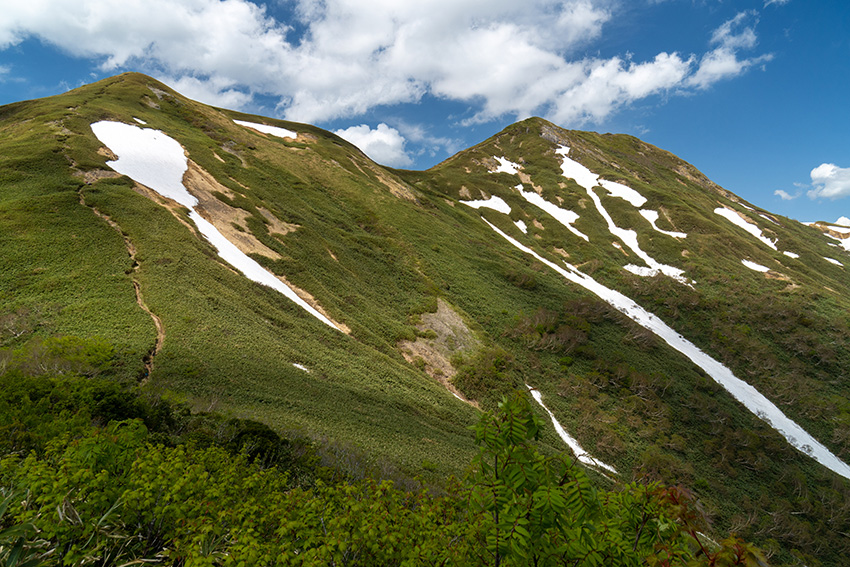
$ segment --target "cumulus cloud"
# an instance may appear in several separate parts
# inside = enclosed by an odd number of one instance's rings
[[[808,192],[808,196],[813,199],[818,198],[838,199],[839,198],[850,196],[850,168],[842,168],[830,163],[824,163],[812,170],[810,175],[812,180],[813,188]]]
[[[406,153],[404,148],[406,141],[399,131],[382,122],[374,130],[365,124],[335,131],[334,133],[358,147],[375,162],[392,167],[404,167],[412,165],[413,159]]]
[[[419,102],[425,95],[470,103],[477,122],[507,115],[522,118],[538,113],[568,126],[601,120],[624,105],[655,94],[706,88],[720,80],[735,76],[770,57],[741,58],[740,51],[756,47],[755,13],[745,11],[713,31],[707,53],[692,56],[663,52],[646,61],[633,61],[628,57],[596,58],[578,55],[603,33],[604,26],[615,17],[613,1],[601,0],[420,0],[411,3],[394,0],[288,0],[297,20],[280,23],[263,6],[246,0],[32,0],[5,5],[0,16],[0,50],[34,36],[75,56],[95,59],[104,72],[132,68],[147,71],[205,102],[239,108],[251,103],[252,95],[271,96],[278,101],[277,112],[291,120],[318,122],[361,115],[377,106]]]
[[[779,197],[783,200],[792,200],[798,197],[798,195],[792,195],[785,191],[780,189],[774,191],[774,195],[780,196]]]

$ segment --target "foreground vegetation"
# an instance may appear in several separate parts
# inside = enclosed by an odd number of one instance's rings
[[[358,479],[321,463],[320,451],[309,442],[283,439],[261,424],[213,415],[192,415],[185,408],[95,376],[103,361],[96,341],[69,341],[73,348],[45,345],[65,372],[34,373],[19,359],[0,378],[0,560],[4,566],[69,565],[536,565],[765,565],[759,550],[732,537],[718,546],[698,531],[706,528],[688,493],[654,484],[627,484],[608,491],[596,490],[580,467],[563,455],[543,456],[535,444],[543,425],[521,393],[503,400],[496,413],[484,414],[473,432],[479,450],[462,482],[449,480],[436,492],[411,483],[406,491],[370,476]]]

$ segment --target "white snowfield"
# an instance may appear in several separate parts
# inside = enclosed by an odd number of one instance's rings
[[[725,218],[737,226],[743,229],[774,250],[777,250],[776,242],[769,239],[763,235],[761,230],[754,224],[748,222],[735,211],[725,207],[718,207],[713,211],[717,214]]]
[[[517,227],[522,233],[526,234],[528,233],[528,229],[526,223],[522,220],[518,220],[513,223],[517,226]]]
[[[792,258],[797,259],[801,256],[800,255],[796,253],[788,251],[784,251],[783,254],[787,256]]]
[[[578,184],[584,188],[599,212],[605,220],[611,233],[622,240],[625,245],[629,248],[648,266],[648,271],[635,266],[626,266],[627,270],[637,273],[635,269],[643,273],[638,275],[654,275],[660,272],[684,284],[689,285],[688,279],[683,276],[684,270],[667,265],[659,263],[640,248],[635,231],[617,227],[602,203],[598,195],[593,191],[593,187],[599,185],[600,181],[598,176],[582,165],[568,157],[569,148],[561,145],[555,153],[562,156],[562,172],[565,177],[575,180]]]
[[[499,163],[497,169],[491,171],[491,173],[500,173],[517,174],[521,167],[520,165],[510,161],[504,157],[499,157],[493,156]]]
[[[625,200],[638,209],[645,204],[647,199],[635,190],[625,185],[615,182],[600,179],[598,183],[609,192],[610,195],[621,198]]]
[[[594,458],[581,447],[577,440],[568,434],[558,421],[554,415],[545,405],[542,400],[542,395],[538,390],[527,384],[526,386],[535,400],[549,415],[555,429],[558,434],[565,443],[572,451],[578,460],[585,465],[604,469],[614,474],[617,474],[616,469]]]
[[[769,268],[748,260],[743,259],[745,260],[741,260],[742,264],[747,267],[755,271],[762,272],[767,272],[770,270]]]
[[[836,265],[844,267],[843,266],[843,264],[839,261],[835,259],[827,257],[824,257],[825,260]]]
[[[840,226],[828,226],[827,228],[834,231],[847,234],[848,233],[850,233],[850,227]]]
[[[601,298],[639,324],[652,332],[703,370],[745,407],[776,430],[794,447],[841,476],[850,479],[850,467],[809,434],[753,387],[737,377],[726,367],[699,349],[658,318],[621,293],[604,286],[565,262],[566,269],[546,259],[503,232],[485,219],[482,219],[498,234],[515,247],[553,269],[569,281],[578,284]]]
[[[187,158],[181,144],[160,131],[140,128],[133,125],[109,121],[101,121],[91,125],[92,130],[98,139],[118,156],[118,160],[106,162],[112,169],[155,191],[164,197],[172,199],[190,210],[189,216],[203,236],[216,248],[220,257],[253,281],[277,290],[316,318],[335,329],[340,330],[336,325],[297,295],[293,290],[230,242],[210,223],[193,209],[199,201],[186,190],[182,182],[183,176],[188,167]]]
[[[652,225],[653,229],[660,233],[676,238],[685,238],[688,236],[686,233],[673,231],[667,231],[659,228],[656,223],[659,217],[659,211],[643,209],[638,212]]]
[[[234,120],[234,123],[246,127],[281,138],[290,138],[294,139],[297,138],[297,133],[293,131],[279,127],[239,120]]]
[[[541,196],[535,192],[527,192],[523,190],[523,185],[520,184],[515,187],[526,201],[536,206],[547,213],[573,233],[588,242],[589,240],[588,236],[584,234],[572,225],[580,218],[578,214],[570,210],[564,209],[546,200]]]
[[[493,195],[487,200],[458,201],[461,203],[473,208],[489,208],[505,214],[510,214],[511,208],[504,200],[497,196]]]

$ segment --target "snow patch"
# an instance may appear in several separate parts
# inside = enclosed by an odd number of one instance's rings
[[[498,234],[515,247],[553,269],[569,281],[578,284],[601,298],[643,327],[652,332],[703,370],[746,408],[781,434],[794,447],[843,477],[850,479],[850,467],[785,414],[756,389],[736,376],[727,368],[691,343],[653,314],[647,311],[625,295],[604,286],[566,262],[566,269],[546,259],[509,236],[487,221],[482,219]]]
[[[781,226],[779,223],[772,218],[763,213],[759,213],[759,216],[773,223],[774,224]]]
[[[570,210],[564,209],[546,200],[541,196],[535,192],[527,192],[523,190],[523,185],[520,184],[515,187],[526,201],[536,206],[554,218],[571,232],[589,242],[588,236],[584,234],[572,225],[580,218],[578,214]]]
[[[297,138],[297,133],[288,129],[257,123],[239,120],[234,120],[235,123],[245,127],[254,129],[258,131],[282,138],[290,138],[294,139]]]
[[[311,373],[311,370],[305,366],[301,364],[297,363],[292,363],[292,366],[307,373]]]
[[[843,216],[838,218],[835,222],[835,224],[839,225],[843,225],[845,227],[850,227],[850,218]]]
[[[654,210],[641,209],[639,212],[652,226],[654,230],[663,234],[676,238],[686,238],[688,234],[674,231],[667,231],[659,228],[656,224],[660,214]]]
[[[625,185],[615,182],[600,179],[598,183],[609,192],[610,195],[621,198],[625,200],[638,209],[646,203],[647,199],[635,190]]]
[[[772,241],[763,235],[761,230],[755,225],[745,220],[740,214],[733,210],[725,207],[718,207],[713,211],[717,214],[725,218],[737,226],[743,229],[774,250],[777,250],[776,241]]]
[[[491,173],[507,173],[512,175],[517,174],[522,167],[518,164],[514,163],[510,161],[504,157],[499,157],[493,156],[499,163],[497,169],[491,171]]]
[[[542,394],[536,389],[527,384],[526,386],[535,400],[549,415],[555,429],[558,434],[565,443],[572,451],[578,460],[583,464],[594,467],[602,468],[614,474],[617,474],[616,469],[594,458],[581,447],[577,440],[568,434],[558,421],[554,415],[545,405],[542,400]]]
[[[518,220],[513,223],[518,227],[519,230],[525,234],[529,233],[528,232],[528,229],[526,223],[522,220]]]
[[[114,170],[190,209],[189,216],[200,232],[217,250],[221,258],[244,274],[250,280],[275,289],[322,322],[338,330],[337,326],[300,297],[280,280],[240,250],[223,236],[214,226],[193,209],[199,201],[188,192],[182,183],[183,175],[188,168],[188,161],[184,151],[179,143],[162,132],[151,129],[143,129],[133,125],[108,121],[100,121],[91,125],[92,130],[98,139],[118,156],[118,160],[106,162]]]
[[[623,267],[625,270],[642,277],[653,277],[659,274],[658,270],[651,268],[647,267],[637,266],[633,264],[629,264]]]
[[[494,195],[486,200],[458,201],[461,203],[470,207],[478,209],[479,208],[489,208],[505,214],[510,214],[511,210],[510,206],[502,199],[499,197]]]
[[[836,265],[844,267],[843,266],[843,264],[839,261],[835,259],[827,257],[824,257],[825,260]]]
[[[787,256],[792,258],[797,259],[801,256],[800,255],[796,253],[788,251],[784,251],[783,254]]]
[[[826,237],[836,240],[840,244],[828,243],[832,246],[840,247],[850,252],[850,237],[840,238],[828,233],[823,233]]]
[[[133,119],[138,123],[146,126],[147,122],[139,118],[135,117]]]
[[[767,272],[770,270],[769,268],[753,262],[748,260],[741,260],[742,264],[752,270],[760,272]]]
[[[568,157],[569,148],[565,146],[560,146],[556,153],[562,156],[562,173],[566,177],[574,180],[585,189],[588,195],[593,201],[597,209],[606,221],[609,231],[618,238],[646,263],[649,268],[666,275],[685,285],[691,284],[683,275],[685,271],[672,266],[661,264],[652,258],[640,248],[635,231],[617,227],[609,214],[602,204],[601,200],[597,194],[593,191],[593,187],[599,184],[598,176],[582,165]]]

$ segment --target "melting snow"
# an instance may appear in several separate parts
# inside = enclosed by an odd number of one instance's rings
[[[645,262],[650,269],[664,274],[684,284],[689,284],[688,280],[683,277],[684,271],[675,267],[662,264],[653,259],[639,247],[636,231],[619,228],[615,225],[612,218],[602,204],[600,197],[591,189],[600,183],[598,176],[582,165],[568,157],[569,147],[562,146],[555,152],[563,157],[562,172],[565,177],[573,179],[584,188],[605,220],[611,233],[619,238],[639,257]]]
[[[239,120],[234,120],[235,123],[265,133],[282,138],[290,138],[294,139],[297,137],[297,133],[288,129],[257,123]]]
[[[590,241],[588,237],[572,225],[580,218],[578,214],[570,210],[560,208],[555,204],[545,200],[535,192],[527,192],[523,190],[523,186],[520,184],[515,187],[525,200],[546,212],[573,233],[586,241]]]
[[[759,213],[759,216],[777,225],[779,225],[779,223],[772,218],[763,213]]]
[[[789,257],[796,259],[800,257],[799,254],[797,254],[793,252],[788,251],[784,251],[783,254]]]
[[[638,209],[646,203],[647,199],[635,190],[625,185],[615,182],[600,179],[597,183],[608,191],[610,195],[621,198],[625,200]]]
[[[843,248],[848,251],[850,251],[850,237],[844,238],[840,238],[828,233],[824,233],[824,235],[839,242],[839,244],[830,243],[830,245]]]
[[[499,166],[494,170],[490,173],[500,173],[517,174],[521,166],[508,160],[504,157],[500,157],[492,156],[499,162]]]
[[[292,366],[307,373],[311,373],[310,369],[303,365],[298,363],[293,363]]]
[[[526,386],[535,400],[548,414],[556,431],[561,438],[573,452],[578,460],[586,465],[602,468],[616,474],[618,473],[614,468],[594,458],[581,447],[577,440],[567,433],[550,410],[544,404],[542,400],[542,394],[536,389],[527,384]]]
[[[525,234],[529,233],[528,232],[528,229],[526,223],[522,220],[518,220],[513,223],[519,228],[519,230]]]
[[[843,266],[843,264],[837,260],[832,258],[826,257],[824,257],[824,259],[831,263],[832,263],[839,266]]]
[[[657,232],[676,238],[686,238],[687,234],[682,232],[668,231],[659,228],[656,224],[660,214],[656,211],[643,209],[638,212],[648,221]]]
[[[505,214],[510,214],[511,210],[510,206],[502,199],[499,197],[494,195],[486,200],[458,201],[461,203],[473,208],[489,208]]]
[[[747,267],[755,271],[762,272],[767,272],[770,270],[769,268],[753,262],[748,260],[741,260],[742,264]]]
[[[146,126],[147,122],[139,118],[135,117],[134,116],[134,120],[138,123]]]
[[[841,233],[846,233],[844,234],[850,233],[850,227],[840,226],[827,226],[828,229]]]
[[[112,169],[142,184],[190,209],[189,216],[203,236],[217,249],[220,257],[240,271],[251,280],[277,290],[321,321],[338,330],[335,324],[298,296],[295,292],[230,242],[210,223],[196,212],[197,199],[188,192],[181,182],[187,167],[187,158],[181,145],[175,140],[159,131],[116,122],[102,121],[91,125],[92,130],[98,139],[120,158],[115,161],[106,162]]]
[[[754,224],[748,222],[735,211],[724,207],[718,207],[713,211],[717,214],[725,218],[754,236],[772,249],[777,250],[776,241],[772,241],[763,235],[761,230]]]
[[[702,369],[745,407],[780,433],[793,446],[841,476],[850,479],[850,467],[809,434],[753,387],[737,377],[726,367],[703,352],[655,316],[624,295],[601,284],[567,263],[567,270],[546,259],[509,236],[487,221],[482,219],[497,233],[518,249],[534,257],[560,274],[568,280],[581,286],[595,294],[645,328],[651,331]]]

